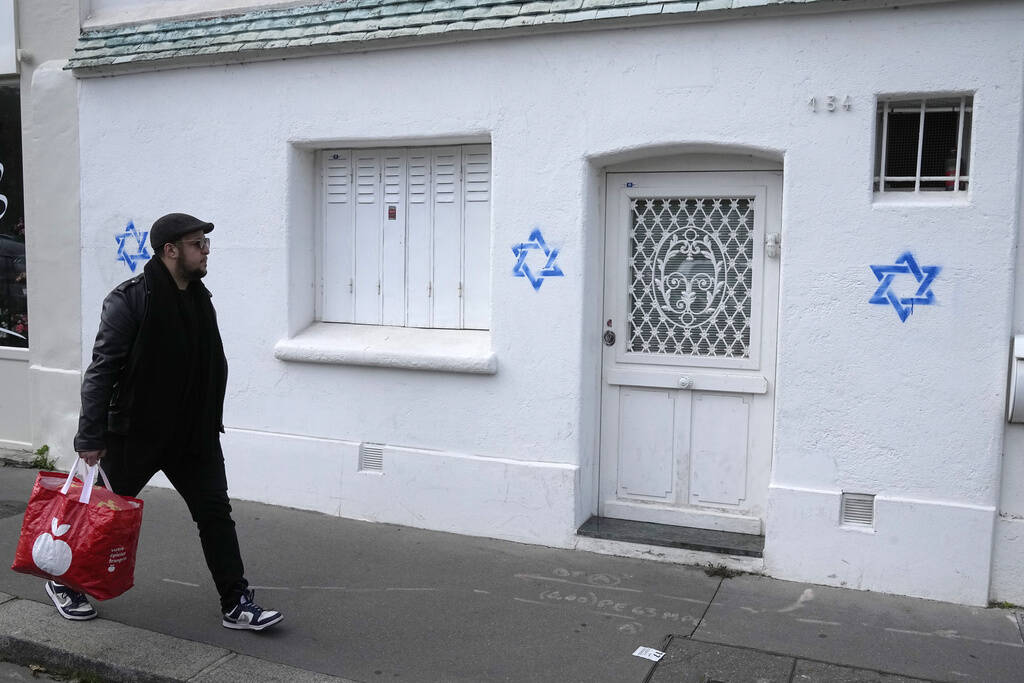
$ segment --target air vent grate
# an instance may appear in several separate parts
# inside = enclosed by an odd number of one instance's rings
[[[875,496],[872,494],[842,493],[840,523],[844,526],[867,527],[874,528],[874,502]]]
[[[369,443],[360,443],[359,452],[359,471],[364,472],[382,472],[383,468],[383,444]]]

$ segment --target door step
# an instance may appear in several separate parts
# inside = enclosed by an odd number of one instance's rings
[[[577,530],[577,535],[600,539],[708,552],[738,556],[755,557],[759,558],[763,556],[764,536],[722,531],[593,516]]]

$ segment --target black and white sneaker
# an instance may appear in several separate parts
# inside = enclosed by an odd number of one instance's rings
[[[244,630],[254,630],[259,631],[278,623],[283,620],[283,615],[277,611],[271,610],[265,610],[253,602],[254,593],[253,589],[247,589],[241,597],[238,604],[231,610],[223,614],[222,624],[225,628]]]
[[[85,594],[75,591],[52,580],[48,580],[45,585],[46,592],[54,603],[59,614],[67,620],[89,620],[95,618],[97,614]]]

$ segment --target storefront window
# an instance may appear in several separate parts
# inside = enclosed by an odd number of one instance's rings
[[[21,138],[20,103],[19,88],[17,83],[0,83],[0,346],[17,347],[28,347],[29,329],[27,309],[27,284]]]

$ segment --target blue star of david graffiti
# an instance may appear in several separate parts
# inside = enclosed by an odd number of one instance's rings
[[[135,272],[137,263],[148,260],[150,255],[146,247],[146,241],[149,231],[138,231],[134,225],[133,221],[129,221],[123,233],[114,236],[118,244],[117,261],[122,261],[130,268],[131,272]],[[134,242],[134,246],[127,245],[130,237]]]
[[[512,247],[513,254],[517,257],[517,262],[513,268],[514,277],[526,277],[536,292],[540,288],[545,277],[555,277],[564,276],[563,272],[555,262],[559,252],[559,249],[550,249],[546,244],[539,228],[535,228],[531,233],[528,241],[519,244]],[[545,264],[535,276],[526,261],[528,255],[535,251],[541,251],[546,259]]]
[[[920,266],[910,252],[906,252],[895,260],[894,265],[870,265],[871,269],[880,283],[869,302],[873,304],[891,305],[903,323],[913,313],[915,305],[931,305],[935,303],[935,297],[930,288],[933,281],[941,270],[941,266]],[[912,275],[918,284],[914,296],[900,297],[892,291],[892,284],[897,275],[908,275]]]

